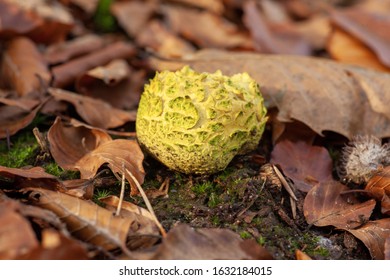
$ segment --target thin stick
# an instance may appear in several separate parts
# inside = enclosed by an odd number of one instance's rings
[[[116,214],[114,215],[119,216],[120,214],[120,213],[122,206],[124,198],[125,186],[125,165],[123,161],[122,164],[122,179],[121,190],[118,204],[116,212]]]
[[[140,185],[138,181],[131,172],[127,169],[124,169],[131,178],[133,180],[146,204],[147,208],[152,215],[155,222],[160,231],[162,236],[164,237],[166,236],[166,232],[164,228],[163,228],[161,224],[158,220],[150,203],[145,193]]]
[[[298,200],[295,195],[291,187],[286,180],[283,175],[275,165],[272,165],[273,168],[276,174],[284,187],[291,197],[296,201]]]

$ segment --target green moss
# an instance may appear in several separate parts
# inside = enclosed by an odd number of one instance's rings
[[[54,162],[51,162],[44,164],[43,167],[47,173],[51,174],[61,179],[65,180],[76,179],[80,177],[80,173],[77,171],[64,170],[58,165]]]
[[[264,246],[266,243],[266,238],[261,235],[256,239],[256,240],[259,245]]]
[[[240,237],[243,239],[247,239],[252,238],[252,236],[249,232],[245,231],[241,231],[240,233]]]
[[[32,132],[27,131],[15,137],[11,137],[11,148],[8,150],[7,140],[1,140],[0,151],[0,165],[14,168],[18,168],[29,165],[33,165],[38,151],[38,145]]]
[[[209,181],[205,181],[205,182],[200,183],[193,186],[192,189],[193,192],[198,195],[208,194],[212,192],[210,191],[213,191],[215,187],[213,183]]]

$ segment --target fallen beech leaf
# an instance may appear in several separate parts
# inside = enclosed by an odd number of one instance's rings
[[[117,108],[124,109],[132,109],[137,107],[145,79],[145,71],[142,70],[138,71],[131,69],[126,61],[120,59],[111,61],[108,65],[96,67],[85,73],[76,80],[76,87],[78,92],[84,95],[103,100]],[[107,94],[108,91],[111,94]]]
[[[81,8],[89,14],[92,15],[95,11],[97,7],[99,0],[69,0],[69,2],[70,2],[77,6]]]
[[[380,200],[382,209],[381,210],[383,214],[390,214],[390,197],[389,199],[390,193],[390,166],[387,166],[376,174],[368,181],[366,186],[365,189],[368,193],[378,201]]]
[[[194,52],[195,48],[188,42],[173,33],[164,26],[160,21],[156,20],[149,21],[149,23],[138,35],[136,38],[137,44],[141,46],[146,47],[151,49],[163,57],[180,57],[186,54]]]
[[[390,35],[388,31],[390,27],[390,16],[376,13],[367,12],[358,8],[351,8],[341,11],[336,11],[332,13],[332,19],[335,24],[363,42],[375,52],[382,63],[390,68]]]
[[[86,179],[71,179],[73,180],[68,180],[62,181],[62,183],[66,189],[67,190],[63,191],[64,193],[80,198],[87,199],[92,199],[95,187],[94,184],[94,180]]]
[[[30,124],[33,120],[38,112],[42,108],[43,103],[40,104],[33,109],[29,110],[22,109],[18,106],[0,106],[0,139],[2,139],[13,135]]]
[[[154,222],[154,218],[152,214],[146,209],[127,201],[122,201],[121,215],[126,216],[128,212],[137,214],[149,219]],[[111,195],[106,197],[99,199],[99,201],[105,204],[107,209],[112,210],[116,209],[119,203],[119,198],[116,196]]]
[[[12,98],[6,98],[0,97],[0,103],[10,106],[14,106],[24,110],[26,111],[30,111],[37,107],[40,103],[40,101],[36,98],[32,98],[28,96],[22,96],[24,97],[16,98],[18,97]]]
[[[271,29],[261,15],[256,5],[256,1],[246,1],[243,6],[244,14],[244,18],[243,20],[245,24],[250,31],[254,41],[254,46],[256,50],[260,52],[275,53],[286,54],[309,55],[311,50],[307,42],[300,35],[300,34],[291,30],[289,32],[285,27],[283,32],[281,32],[277,29],[271,30]]]
[[[34,248],[27,253],[17,257],[18,260],[84,260],[89,259],[85,245],[78,241],[65,236],[62,234],[52,229],[46,229],[42,231],[42,240],[40,246]]]
[[[169,25],[173,31],[181,35],[187,39],[195,43],[200,47],[221,48],[235,48],[252,49],[252,42],[245,33],[241,32],[235,24],[207,11],[200,11],[193,9],[171,6],[163,6],[162,11],[169,21]]]
[[[145,235],[158,236],[158,229],[150,220],[146,219],[139,215],[135,214],[124,217],[120,216],[114,216],[112,212],[94,203],[61,193],[42,189],[26,189],[25,192],[29,192],[29,202],[33,204],[52,211],[66,224],[69,231],[76,237],[84,241],[101,247],[107,250],[111,250],[119,247],[126,251],[126,242],[129,237],[132,241],[132,244],[136,244],[137,238],[144,238]],[[132,246],[131,249],[137,249]]]
[[[379,201],[382,200],[383,197],[386,193],[386,195],[390,195],[390,166],[387,166],[372,177],[367,183],[365,190],[370,193],[373,197]]]
[[[352,194],[342,194],[349,189],[347,187],[335,181],[327,181],[319,184],[311,189],[307,194],[305,198],[303,207],[304,215],[308,224],[313,224],[316,226],[327,226],[331,225],[343,229],[353,229],[365,223],[369,218],[375,206],[375,200],[372,199],[361,203],[357,201]]]
[[[332,30],[332,27],[328,16],[319,14],[317,14],[304,21],[298,22],[295,26],[296,31],[301,34],[302,37],[310,44],[312,49],[321,50],[325,49],[328,38]]]
[[[120,41],[111,44],[105,47],[94,52],[78,58],[76,58],[68,62],[58,66],[53,67],[52,71],[54,78],[53,86],[62,88],[71,85],[76,79],[78,77],[87,71],[94,68],[98,66],[104,65],[114,59],[127,58],[132,57],[135,53],[135,48],[132,44]]]
[[[312,260],[312,258],[305,253],[300,250],[296,250],[296,259],[299,260]]]
[[[57,177],[53,175],[46,173],[42,167],[34,167],[27,169],[16,168],[12,168],[0,166],[0,176],[10,179],[14,181],[13,186],[16,188],[33,187],[42,188],[46,188],[54,190],[63,190],[64,187]]]
[[[272,259],[272,256],[262,247],[255,242],[248,244],[248,240],[242,240],[239,235],[228,229],[213,228],[195,229],[185,224],[179,224],[169,231],[167,235],[154,253],[145,254],[142,258],[161,260],[191,260],[234,259]]]
[[[49,88],[48,91],[56,100],[65,101],[70,103],[75,106],[77,112],[87,123],[99,128],[105,129],[118,127],[123,125],[127,122],[131,121],[135,121],[136,117],[136,113],[133,111],[126,111],[114,108],[108,103],[102,100],[97,99],[63,90],[58,88]]]
[[[381,71],[390,71],[390,67],[387,67],[379,61],[374,52],[361,42],[361,41],[338,28],[334,28],[332,32],[327,45],[327,49],[330,54],[332,58],[338,61],[348,63]]]
[[[182,60],[171,61],[154,58],[150,60],[156,69],[165,69],[176,70],[188,65],[197,71],[214,72],[219,69],[226,75],[247,72],[258,82],[268,108],[277,107],[278,111],[277,119],[282,122],[299,121],[307,125],[318,134],[322,135],[323,131],[333,131],[345,136],[350,139],[356,135],[373,135],[379,138],[390,137],[390,107],[385,104],[390,104],[390,74],[382,73],[318,58],[275,55],[263,55],[246,52],[233,52],[205,49],[194,54],[188,55]]]
[[[108,164],[108,167],[115,173],[122,174],[122,163],[126,169],[130,171],[140,184],[143,184],[145,173],[142,164],[144,156],[137,142],[133,140],[122,140],[124,139],[111,140],[110,136],[101,130],[91,129],[82,126],[76,127],[74,126],[66,127],[58,117],[48,132],[48,137],[51,153],[58,165],[65,169],[76,170],[80,170],[81,179],[89,179],[93,178],[100,167],[104,164]],[[138,192],[132,178],[126,174],[126,179],[131,183],[131,194],[137,194]]]
[[[0,225],[1,223],[0,232],[0,259],[13,259],[20,255],[29,251],[38,246],[38,242],[34,232],[30,224],[18,211],[19,203],[10,199],[5,198],[4,194],[0,191]]]
[[[152,1],[132,1],[130,2],[114,2],[111,6],[111,10],[112,14],[116,17],[119,23],[129,36],[135,37],[141,30],[146,24],[149,19],[156,10],[156,2]]]
[[[379,260],[384,259],[385,241],[390,238],[390,218],[385,218],[387,219],[382,219],[368,222],[362,226],[356,229],[347,230],[352,234],[363,242],[368,249],[370,253],[372,258]]]
[[[47,135],[50,145],[50,151],[57,164],[64,169],[71,170],[77,170],[75,163],[79,161],[84,155],[95,149],[100,145],[113,139],[104,131],[97,129],[91,129],[81,126],[68,126],[62,123],[61,119],[57,118],[49,130]]]
[[[301,191],[308,192],[311,188],[319,183],[328,181],[332,179],[332,167],[333,165],[332,160],[326,148],[318,146],[314,146],[304,141],[293,142],[287,139],[283,139],[275,145],[271,154],[270,162],[281,166],[284,173],[286,175],[294,181],[294,186]]]
[[[86,34],[88,35],[81,36],[69,41],[63,42],[49,46],[45,51],[43,55],[47,63],[51,64],[51,65],[65,62],[75,57],[87,54],[95,51],[102,48],[105,44],[104,39],[100,36],[92,34]]]
[[[49,84],[51,76],[46,64],[42,56],[33,42],[29,39],[25,37],[18,37],[9,41],[4,52],[3,53],[1,69],[1,77],[2,81],[6,86],[16,90],[20,96],[23,96],[40,89],[41,87]]]
[[[384,259],[386,260],[390,260],[390,237],[387,237],[385,241],[384,252]]]
[[[70,13],[59,3],[52,4],[50,1],[42,0],[32,0],[28,1],[20,0],[5,0],[0,2],[0,17],[2,23],[0,27],[0,37],[11,37],[21,35],[25,35],[27,36],[36,42],[47,44],[63,40],[73,26],[73,19]]]
[[[216,14],[220,15],[223,13],[224,9],[224,5],[223,0],[212,0],[214,1],[206,0],[172,0],[172,2],[176,2],[193,6],[198,8],[205,9]]]

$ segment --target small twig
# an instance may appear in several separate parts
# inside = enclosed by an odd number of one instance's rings
[[[122,164],[122,180],[120,195],[118,204],[116,212],[116,214],[114,215],[119,216],[120,214],[120,213],[122,206],[124,198],[125,186],[125,165],[123,161]]]
[[[273,168],[276,174],[284,187],[291,197],[296,201],[298,200],[295,195],[291,187],[286,180],[283,175],[278,168],[274,165],[272,165]]]
[[[44,153],[49,153],[49,149],[48,144],[45,138],[42,133],[41,133],[37,127],[36,126],[33,130],[33,133],[35,137],[37,142],[39,145],[41,149]]]
[[[144,200],[148,210],[152,214],[154,221],[159,229],[161,233],[161,234],[164,238],[166,236],[166,232],[164,228],[163,228],[161,224],[158,220],[152,207],[145,193],[140,185],[138,181],[135,177],[129,170],[125,168],[125,170],[134,182],[141,195]]]
[[[296,201],[290,196],[290,202],[292,213],[293,219],[296,219],[297,213],[296,209],[297,209]]]

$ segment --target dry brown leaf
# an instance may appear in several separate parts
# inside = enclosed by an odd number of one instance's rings
[[[372,177],[367,183],[365,190],[376,199],[379,201],[382,200],[382,199],[385,194],[390,196],[390,166],[387,166]]]
[[[70,238],[52,229],[46,229],[42,231],[42,240],[40,246],[34,248],[27,253],[19,256],[18,255],[17,259],[22,260],[85,260],[89,258],[85,245],[78,241]]]
[[[390,137],[390,107],[385,104],[390,104],[390,74],[382,73],[318,58],[285,56],[281,55],[263,55],[246,52],[233,52],[204,49],[192,55],[188,55],[181,61],[172,61],[152,59],[152,63],[157,70],[168,69],[173,70],[188,65],[198,71],[214,72],[219,69],[226,75],[230,75],[242,72],[247,72],[258,82],[268,108],[278,108],[277,119],[282,122],[297,120],[307,125],[321,136],[324,131],[332,131],[351,138],[356,135],[373,135],[379,138]]]
[[[333,22],[338,26],[362,41],[366,45],[370,47],[377,55],[380,61],[386,66],[390,67],[390,34],[388,31],[390,27],[390,18],[389,14],[383,14],[368,12],[358,8],[352,8],[333,12],[332,17]]]
[[[92,34],[87,34],[68,41],[52,45],[45,49],[44,56],[46,62],[52,65],[54,64],[63,63],[75,57],[87,54],[95,51],[102,48],[105,44],[104,39],[100,36]]]
[[[169,21],[169,25],[173,31],[179,34],[198,45],[199,47],[212,48],[233,48],[252,49],[252,43],[247,34],[241,32],[235,24],[219,16],[207,11],[198,11],[198,10],[175,6],[163,6],[162,11]]]
[[[242,240],[239,235],[228,229],[213,228],[195,229],[185,224],[179,224],[169,231],[167,235],[154,253],[148,253],[138,256],[141,258],[161,260],[194,260],[231,259],[272,259],[272,256],[262,247],[252,240]]]
[[[30,110],[21,109],[20,106],[0,106],[0,139],[6,138],[15,134],[20,130],[27,126],[31,123],[42,106],[41,104]]]
[[[126,42],[118,41],[120,42],[115,42],[101,49],[96,50],[96,51],[75,59],[60,65],[52,68],[52,71],[54,78],[53,86],[62,88],[71,85],[79,76],[83,74],[87,71],[94,68],[108,63],[113,60],[122,58],[126,59],[132,57],[135,53],[135,47],[131,44]]]
[[[42,167],[35,167],[23,169],[21,168],[12,168],[0,166],[0,176],[13,180],[13,184],[15,188],[33,187],[42,188],[46,188],[54,190],[64,190],[64,187],[57,177],[47,173],[45,171]]]
[[[372,177],[367,183],[365,190],[373,197],[377,200],[381,202],[381,213],[389,215],[390,213],[390,197],[389,199],[390,193],[390,166],[387,166]]]
[[[285,139],[284,139],[275,144],[271,156],[270,162],[281,166],[285,175],[292,179],[296,188],[302,191],[307,192],[314,186],[319,183],[328,181],[332,179],[332,172],[333,162],[328,152],[324,147],[314,146],[302,140],[295,142]]]
[[[1,20],[0,33],[0,37],[8,38],[20,35],[25,35],[37,42],[47,44],[64,40],[65,36],[69,33],[73,25],[73,19],[71,15],[61,4],[57,2],[53,4],[49,1],[43,0],[32,0],[28,1],[20,0],[5,0],[0,2],[0,16]]]
[[[92,15],[95,11],[99,2],[99,0],[70,0],[68,1],[75,5],[81,8],[89,14]]]
[[[198,8],[205,9],[216,14],[221,15],[225,9],[224,10],[224,5],[223,0],[212,0],[214,1],[206,0],[172,0],[170,1],[175,3],[175,2],[179,3],[193,6]]]
[[[25,37],[18,37],[8,42],[5,50],[2,55],[1,76],[1,80],[6,86],[16,90],[20,96],[23,96],[38,90],[43,86],[48,86],[51,78],[51,75],[45,62],[43,57],[39,52],[35,44],[29,39]]]
[[[139,215],[134,214],[126,217],[118,216],[114,216],[112,212],[89,201],[84,200],[58,192],[55,192],[42,189],[26,189],[25,192],[29,192],[29,202],[33,204],[52,211],[66,224],[69,231],[76,237],[84,241],[101,247],[107,250],[111,250],[119,247],[126,251],[126,243],[128,238],[134,240],[141,238],[145,235],[158,235],[158,230],[153,223]],[[135,241],[131,243],[135,245]],[[133,247],[130,249],[137,249]]]
[[[85,73],[77,79],[76,84],[77,91],[84,95],[103,100],[117,108],[124,109],[132,109],[137,107],[145,79],[145,71],[141,70],[137,71],[132,69],[125,60],[118,60],[120,59],[111,61],[108,65],[96,67]]]
[[[160,21],[156,20],[152,20],[139,34],[136,38],[137,44],[143,47],[149,48],[163,57],[172,57],[170,58],[179,57],[194,52],[195,48],[188,42],[176,35],[165,27]]]
[[[327,181],[319,184],[311,189],[307,194],[305,198],[303,208],[305,217],[308,224],[313,224],[316,226],[327,226],[331,225],[343,229],[353,229],[365,223],[369,218],[375,206],[375,200],[372,199],[361,203],[357,201],[352,193],[346,194],[342,193],[349,190],[347,187],[336,181]]]
[[[311,52],[309,45],[300,34],[294,31],[290,26],[289,30],[281,25],[277,28],[276,24],[273,29],[267,23],[258,9],[255,1],[246,1],[243,6],[244,12],[244,16],[243,21],[251,33],[254,43],[254,47],[258,52],[286,54],[309,55]]]
[[[123,201],[121,210],[122,208],[121,214],[125,216],[127,212],[134,213],[142,216],[149,219],[154,222],[154,218],[152,214],[146,209],[127,201]],[[98,200],[105,204],[107,209],[112,210],[116,209],[119,203],[119,198],[116,196],[111,195],[100,199]]]
[[[19,203],[10,199],[7,199],[4,194],[0,191],[0,225],[1,223],[0,232],[0,259],[13,259],[20,255],[29,251],[38,246],[38,242],[34,232],[29,222],[19,212],[18,214]]]
[[[48,137],[51,153],[58,165],[65,169],[75,170],[79,170],[82,179],[89,179],[93,178],[100,167],[104,164],[108,164],[108,166],[114,173],[123,174],[122,165],[133,174],[140,184],[143,184],[145,173],[142,164],[144,156],[138,144],[135,140],[124,140],[122,139],[112,140],[108,134],[101,130],[93,129],[89,129],[83,126],[76,127],[64,125],[58,117],[48,132]],[[131,183],[131,194],[137,194],[138,192],[132,178],[126,174],[126,179]]]
[[[387,237],[385,241],[384,252],[384,259],[386,260],[390,260],[390,237]]]
[[[139,32],[140,32],[157,8],[155,1],[129,1],[127,2],[123,1],[121,2],[114,2],[111,6],[111,10],[112,14],[116,17],[118,22],[121,26],[127,33],[130,37],[136,37]]]
[[[135,121],[136,117],[136,113],[133,111],[126,111],[114,108],[108,103],[102,100],[82,95],[67,91],[57,88],[49,88],[48,91],[56,100],[61,101],[65,101],[70,103],[75,106],[76,110],[81,117],[89,124],[98,128],[106,129],[113,128],[121,126],[130,121]]]
[[[100,145],[106,142],[112,141],[112,138],[104,131],[97,129],[91,129],[81,126],[76,127],[74,126],[68,126],[62,122],[60,118],[57,118],[52,126],[49,130],[47,135],[50,145],[50,151],[57,164],[64,169],[71,170],[77,170],[77,167],[74,166],[84,155],[95,149]]]
[[[324,15],[315,15],[307,20],[300,22],[296,23],[295,27],[297,32],[301,34],[304,39],[310,44],[312,49],[321,50],[325,49],[327,41],[332,29],[330,21],[328,16]]]
[[[385,258],[385,253],[384,255],[385,247],[385,241],[390,238],[390,218],[385,218],[387,219],[382,219],[368,222],[362,226],[356,229],[351,230],[353,229],[347,230],[352,234],[363,242],[368,249],[373,259],[381,260]]]
[[[312,258],[305,253],[300,250],[296,250],[296,259],[299,260],[312,260]]]
[[[348,63],[381,71],[390,71],[390,67],[387,67],[379,61],[375,53],[365,45],[359,40],[348,33],[338,28],[334,28],[332,32],[327,45],[327,49],[330,54],[332,58],[338,61]]]

